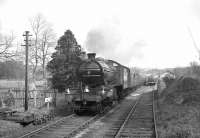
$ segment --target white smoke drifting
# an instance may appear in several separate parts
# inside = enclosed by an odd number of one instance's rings
[[[122,36],[124,35],[118,30],[119,26],[119,24],[116,24],[111,22],[111,23],[105,25],[105,24],[98,27],[92,29],[88,32],[85,43],[85,46],[89,53],[90,52],[94,52],[98,54],[96,55],[100,55],[104,57],[104,58],[116,60],[122,64],[127,65],[133,57],[138,59],[143,58],[142,48],[145,46],[146,46],[146,42],[143,40],[135,41],[134,38],[130,41],[132,42],[126,40],[126,36]]]

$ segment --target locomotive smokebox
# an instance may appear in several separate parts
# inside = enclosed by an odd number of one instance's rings
[[[88,59],[93,60],[95,60],[96,53],[89,53],[87,54],[88,58]]]

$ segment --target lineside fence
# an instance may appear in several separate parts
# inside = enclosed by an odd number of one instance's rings
[[[54,90],[31,90],[33,91],[29,91],[28,96],[28,105],[31,109],[32,107],[39,108],[40,108],[44,106],[45,104],[45,98],[52,97],[53,100],[54,98],[53,102],[55,102],[56,95],[56,91]],[[19,108],[24,106],[25,94],[24,90],[20,90],[14,89],[11,93],[13,94],[15,102],[14,104],[14,108]]]
[[[41,108],[45,106],[46,106],[45,98],[49,98],[50,97],[52,98],[52,102],[49,104],[52,106],[56,106],[58,101],[63,100],[61,101],[65,101],[66,99],[65,92],[61,93],[58,93],[57,90],[52,89],[50,90],[33,90],[28,92],[28,105],[29,109],[34,108]],[[10,89],[6,88],[4,89],[0,88],[0,107],[6,106],[11,108],[14,109],[22,109],[23,111],[25,99],[25,94],[24,90],[16,89]]]

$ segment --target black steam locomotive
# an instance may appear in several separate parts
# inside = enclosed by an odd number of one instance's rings
[[[126,88],[128,88],[132,86],[132,78],[129,68],[122,65],[112,60],[107,60],[100,58],[95,58],[96,53],[89,53],[88,55],[88,59],[82,62],[79,67],[77,71],[77,74],[79,78],[81,83],[81,87],[74,92],[73,91],[73,95],[68,88],[68,94],[73,96],[72,97],[72,102],[74,112],[78,114],[83,111],[86,110],[93,111],[98,113],[102,112],[103,108],[109,105],[112,105],[117,102],[122,98],[124,94],[122,90]]]

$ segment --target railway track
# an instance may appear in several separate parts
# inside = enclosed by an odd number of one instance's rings
[[[155,116],[154,111],[154,104],[153,100],[154,100],[153,92],[149,93],[147,93],[142,95],[142,96],[137,102],[134,107],[133,107],[129,113],[115,136],[115,138],[127,137],[136,138],[156,138],[156,131],[154,119]]]
[[[153,92],[143,93],[143,92],[147,91],[144,89],[140,89],[140,91],[135,93],[131,96],[130,96],[122,102],[120,106],[112,112],[107,114],[92,124],[91,123],[90,127],[82,131],[82,132],[75,136],[75,138],[107,138],[120,138],[124,137],[133,138],[157,138],[155,133],[156,131],[154,123],[154,119],[155,115],[154,113],[153,98]],[[153,90],[148,90],[151,91]]]
[[[152,102],[153,100],[152,95],[151,97],[152,92],[150,93],[141,94],[145,89],[143,88],[138,91],[136,91],[133,95],[128,97],[120,104],[102,116],[97,115],[95,116],[78,116],[74,114],[47,125],[41,128],[26,134],[18,138],[42,138],[46,137],[51,138],[68,138],[73,136],[77,138],[81,137],[86,138],[99,138],[127,137],[154,138],[155,136],[153,106]]]
[[[61,119],[36,130],[26,134],[18,138],[47,138],[45,137],[52,138],[67,138],[72,136],[79,131],[85,127],[90,123],[95,120],[98,116],[99,115],[93,116],[78,116],[74,114],[69,116],[68,116]]]

